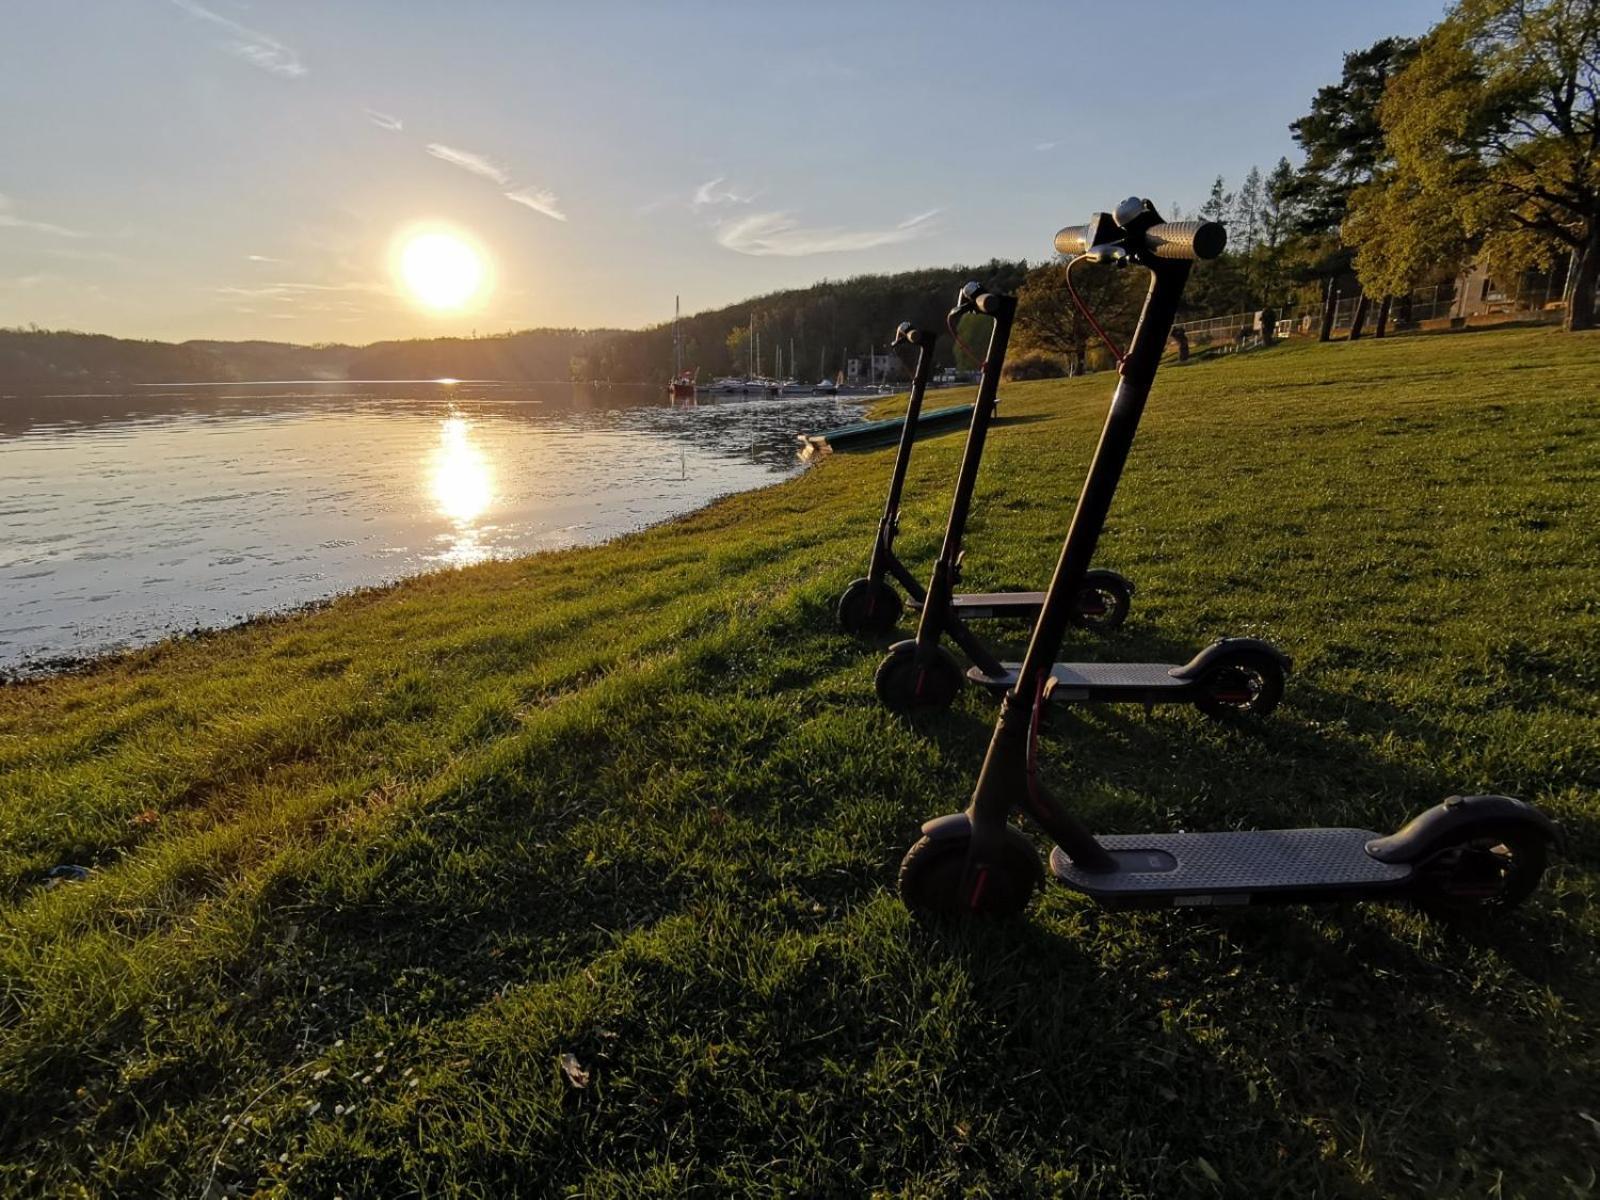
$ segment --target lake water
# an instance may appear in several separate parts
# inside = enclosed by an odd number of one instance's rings
[[[212,627],[421,572],[604,539],[695,509],[716,496],[767,484],[798,471],[796,433],[856,420],[860,403],[829,398],[706,399],[686,408],[668,403],[663,388],[632,386],[342,383],[155,387],[130,395],[0,399],[0,671],[15,671],[156,640],[173,632]]]

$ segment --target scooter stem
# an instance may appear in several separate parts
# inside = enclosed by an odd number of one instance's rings
[[[937,335],[925,330],[917,333],[918,355],[912,376],[906,411],[892,474],[888,496],[868,573],[877,579],[887,567],[886,559],[892,540],[892,533],[898,522],[899,507],[921,409],[932,371]]]
[[[929,580],[916,635],[918,662],[923,665],[937,651],[941,638],[947,634],[987,673],[1003,670],[999,661],[951,610],[959,575],[962,543],[988,432],[997,401],[1000,365],[1004,360],[1017,306],[1015,297],[998,293],[978,293],[968,306],[969,284],[951,318],[961,311],[978,311],[993,319],[988,351],[983,365],[942,545]]]
[[[1084,870],[1110,870],[1113,862],[1085,827],[1040,793],[1043,804],[1023,804],[1021,798],[1028,795],[1026,758],[1029,726],[1040,682],[1051,673],[1065,634],[1075,615],[1077,598],[1103,528],[1171,329],[1191,266],[1189,262],[1140,255],[1139,261],[1151,272],[1152,279],[1091,466],[1018,676],[1002,705],[991,743],[968,810],[973,830],[973,859],[1015,807],[1023,807]]]

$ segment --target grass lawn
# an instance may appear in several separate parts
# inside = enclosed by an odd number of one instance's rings
[[[834,456],[800,478],[608,545],[433,575],[310,613],[162,646],[73,675],[0,689],[0,1194],[653,1195],[661,1194],[1589,1196],[1600,1186],[1600,918],[1594,907],[1600,827],[1600,336],[1519,330],[1276,349],[1162,375],[1097,559],[1138,584],[1129,625],[1102,645],[1084,633],[1072,652],[1126,659],[1188,654],[1222,632],[1270,636],[1296,660],[1284,706],[1259,731],[1222,729],[1191,710],[1114,707],[1054,713],[1041,752],[1050,786],[1102,831],[1344,823],[1386,830],[1453,791],[1503,791],[1542,804],[1571,838],[1535,900],[1498,924],[1449,927],[1396,907],[1109,914],[1058,888],[1013,922],[949,929],[919,925],[893,896],[894,870],[922,820],[965,805],[995,707],[970,689],[951,712],[903,722],[878,708],[871,679],[882,650],[833,631],[833,600],[864,566],[893,451]],[[968,542],[967,587],[1038,586],[1047,577],[1112,384],[1104,377],[1006,387]],[[962,433],[925,441],[913,461],[900,549],[920,570],[936,549]],[[65,861],[95,868],[87,882],[45,888],[44,872]]]

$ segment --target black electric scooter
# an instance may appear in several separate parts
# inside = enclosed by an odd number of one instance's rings
[[[918,610],[926,603],[926,591],[894,552],[893,543],[898,532],[900,501],[928,382],[932,374],[937,334],[903,321],[897,329],[892,345],[895,349],[917,348],[908,401],[884,512],[879,522],[867,575],[850,583],[836,606],[840,628],[852,634],[883,634],[896,625],[906,605],[885,576],[898,580]],[[1087,629],[1108,630],[1121,626],[1127,615],[1133,590],[1132,583],[1113,570],[1090,569],[1077,608],[1078,623]],[[990,618],[1035,621],[1044,601],[1043,591],[951,595],[950,606],[956,615],[969,620]],[[980,402],[975,406],[967,443],[971,447],[976,429],[979,449],[995,406],[993,401],[986,407]],[[975,297],[981,289],[975,282],[962,291]]]
[[[899,868],[899,892],[908,907],[943,914],[1020,912],[1042,882],[1041,862],[1030,840],[1007,821],[1013,808],[1022,811],[1054,841],[1050,869],[1062,883],[1108,907],[1203,907],[1354,899],[1407,900],[1442,909],[1515,905],[1535,890],[1558,829],[1546,815],[1522,801],[1498,795],[1453,796],[1386,836],[1363,829],[1331,828],[1096,836],[1039,788],[1032,764],[1037,715],[1059,645],[1071,620],[1072,602],[1106,518],[1193,261],[1217,256],[1226,242],[1225,229],[1214,222],[1163,223],[1150,202],[1131,199],[1083,227],[1066,228],[1056,235],[1056,249],[1095,262],[1133,262],[1149,270],[1153,278],[1100,442],[1024,661],[1003,703],[969,808],[928,822]]]
[[[893,644],[875,674],[875,688],[882,703],[896,711],[949,707],[967,678],[1003,694],[1017,680],[1018,664],[1001,662],[967,627],[953,590],[960,571],[961,544],[998,378],[1016,308],[1015,297],[981,292],[971,283],[964,289],[950,320],[967,311],[978,311],[995,319],[987,362],[993,369],[984,373],[942,548],[924,599],[916,637]],[[1166,704],[1190,703],[1217,720],[1240,715],[1266,716],[1280,701],[1291,661],[1272,644],[1255,638],[1222,638],[1201,650],[1188,663],[1057,663],[1048,699],[1063,702]],[[941,644],[945,635],[958,644],[974,664],[964,675],[960,664]],[[1091,469],[1098,470],[1107,449],[1103,438]],[[1081,622],[1081,600],[1071,608],[1073,623]],[[1077,595],[1081,597],[1087,571],[1079,578]],[[1120,458],[1112,469],[1119,475],[1124,464]]]

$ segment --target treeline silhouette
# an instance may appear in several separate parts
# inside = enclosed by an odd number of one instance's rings
[[[605,380],[616,382],[664,382],[674,365],[673,324],[669,321],[638,330],[531,329],[486,336],[383,341],[360,347],[248,341],[195,340],[176,344],[69,331],[0,328],[0,392],[160,383],[309,379],[419,379],[443,377],[516,381]],[[940,328],[959,287],[971,278],[998,289],[1016,291],[1028,272],[1025,261],[992,260],[988,264],[924,269],[889,275],[863,275],[777,292],[684,317],[680,324],[686,367],[699,368],[702,379],[724,374],[776,374],[781,363],[784,374],[810,381],[844,370],[847,358],[884,348],[902,319]],[[941,346],[940,363],[955,362],[948,337]]]

